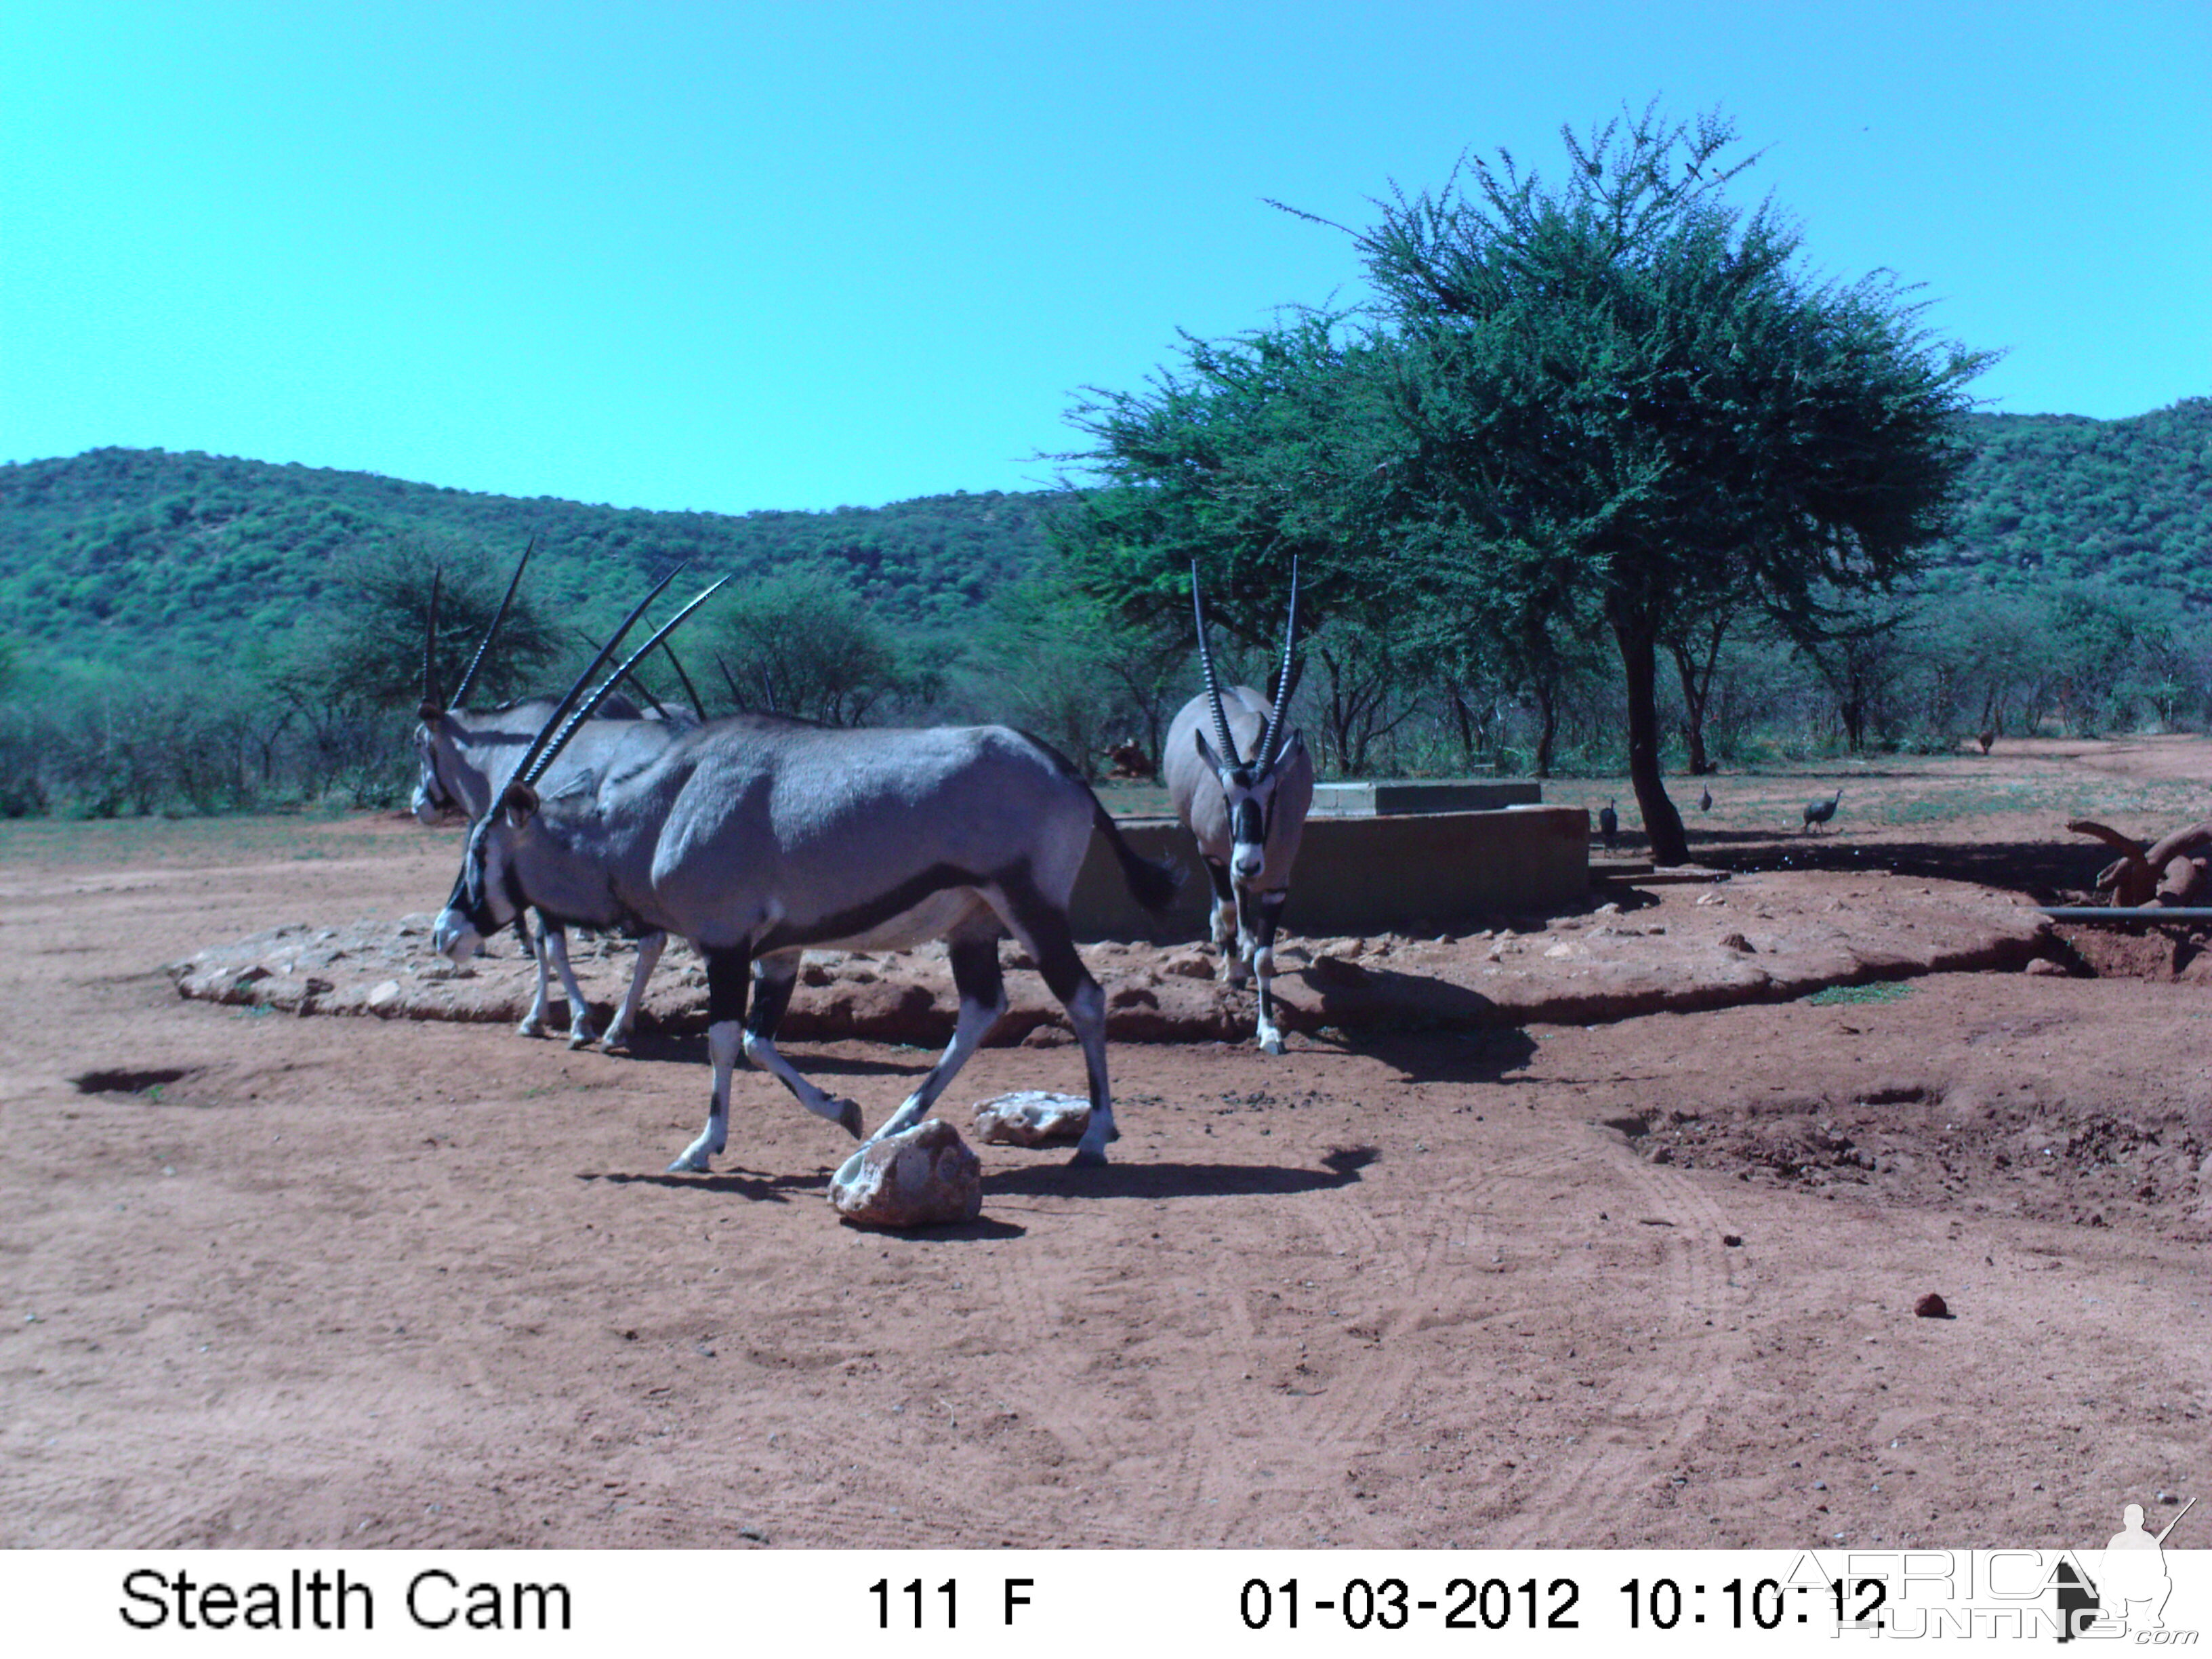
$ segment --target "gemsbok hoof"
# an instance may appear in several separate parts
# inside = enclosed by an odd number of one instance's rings
[[[1261,1052],[1270,1055],[1279,1056],[1285,1052],[1284,1042],[1279,1036],[1271,1034],[1261,1038],[1258,1045]]]
[[[864,1139],[864,1127],[861,1109],[856,1102],[846,1098],[839,1102],[842,1109],[838,1120],[841,1126],[855,1139]]]
[[[1109,1161],[1103,1151],[1079,1147],[1069,1160],[1068,1167],[1079,1169],[1105,1167]]]
[[[665,1173],[710,1173],[710,1166],[708,1156],[702,1152],[687,1152],[668,1165]]]
[[[539,1038],[544,1035],[544,1029],[541,1021],[535,1018],[526,1018],[517,1026],[517,1036],[527,1038]]]

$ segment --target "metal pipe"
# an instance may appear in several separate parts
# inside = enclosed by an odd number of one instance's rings
[[[2037,908],[2041,914],[2056,921],[2112,923],[2168,922],[2212,922],[2212,907],[2141,907],[2054,906]]]

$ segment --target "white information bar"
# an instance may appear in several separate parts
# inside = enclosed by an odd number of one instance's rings
[[[1850,1644],[1961,1644],[1981,1648],[2073,1640],[2081,1652],[2212,1646],[2212,1551],[2036,1550],[1366,1552],[15,1552],[0,1557],[1,1652],[27,1656],[161,1651],[179,1643],[195,1652],[615,1653],[663,1644],[672,1654],[755,1653],[794,1643],[806,1654],[1049,1655],[1102,1651],[1162,1659],[1202,1642],[1205,1654],[1338,1654],[1452,1649],[1487,1654],[1799,1653]]]

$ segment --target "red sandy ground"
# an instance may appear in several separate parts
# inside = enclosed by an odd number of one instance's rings
[[[627,1060],[518,1039],[497,1026],[293,1016],[180,1000],[157,964],[301,915],[341,922],[432,908],[452,880],[454,836],[369,818],[12,828],[0,838],[0,962],[14,1015],[0,1037],[0,1539],[11,1546],[1539,1546],[2094,1543],[2124,1500],[2143,1502],[2155,1529],[2206,1468],[2212,1019],[2185,941],[2072,937],[2075,974],[1936,974],[1887,1001],[1778,1003],[1600,1024],[1340,1040],[1301,1034],[1280,1060],[1235,1043],[1115,1044],[1121,1138],[1106,1172],[1067,1170],[1064,1155],[985,1146],[985,1218],[969,1229],[889,1237],[840,1226],[822,1193],[848,1142],[757,1073],[738,1078],[731,1151],[708,1178],[663,1176],[705,1108],[704,1039],[682,1027]],[[1962,875],[2046,900],[2103,860],[2057,827],[2079,811],[2149,835],[2199,816],[2212,744],[2001,745],[1997,756],[1716,783],[1717,809],[1692,826],[1717,861]],[[920,1049],[848,1041],[788,1045],[797,1063],[881,1119],[932,1057]],[[947,1098],[956,1107],[1016,1087],[1079,1088],[1073,1048],[1008,1047],[980,1053]],[[1834,834],[1795,836],[1796,802],[1845,787]],[[1553,788],[1594,805],[1626,790],[1601,781]],[[1955,1317],[1914,1317],[1932,1291]]]

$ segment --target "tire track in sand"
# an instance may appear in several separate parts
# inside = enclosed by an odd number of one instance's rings
[[[1727,1326],[1747,1303],[1748,1292],[1731,1286],[1720,1240],[1726,1217],[1705,1183],[1686,1174],[1649,1164],[1625,1150],[1607,1149],[1601,1171],[1612,1193],[1607,1213],[1656,1238],[1656,1260],[1642,1285],[1601,1281],[1591,1285],[1607,1309],[1637,1308],[1634,1316],[1614,1316],[1615,1332],[1650,1352],[1655,1340],[1663,1352],[1663,1363],[1626,1363],[1614,1369],[1591,1402],[1590,1421],[1571,1449],[1561,1447],[1490,1541],[1504,1547],[1560,1545],[1551,1516],[1587,1512],[1592,1493],[1612,1494],[1624,1503],[1674,1470],[1704,1433],[1709,1412],[1727,1391],[1743,1343]]]

